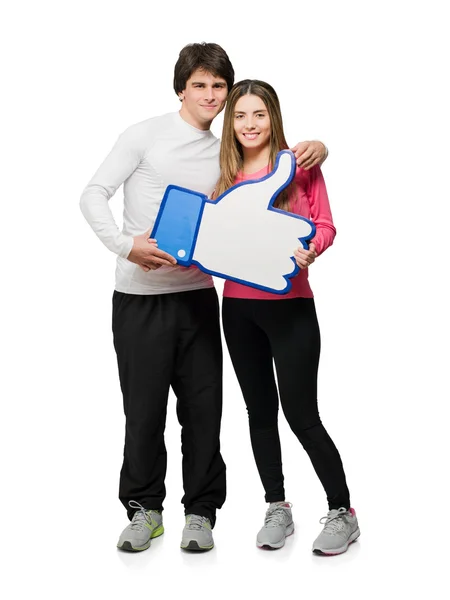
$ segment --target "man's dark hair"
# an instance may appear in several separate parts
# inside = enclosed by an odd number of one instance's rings
[[[221,77],[226,81],[229,92],[234,82],[234,69],[225,51],[218,44],[202,42],[187,45],[181,51],[174,70],[174,89],[176,94],[182,92],[186,87],[187,80],[191,77],[192,73],[198,69],[203,70],[216,77]]]

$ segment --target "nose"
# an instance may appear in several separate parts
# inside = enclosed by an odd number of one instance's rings
[[[211,85],[211,87],[206,87],[205,89],[205,93],[204,100],[209,103],[210,103],[214,102],[215,98],[214,89]]]
[[[245,129],[250,130],[254,129],[255,127],[252,117],[247,117],[245,125]]]

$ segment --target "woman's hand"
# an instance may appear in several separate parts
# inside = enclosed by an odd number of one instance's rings
[[[306,268],[310,266],[314,262],[317,255],[314,243],[309,243],[309,249],[307,250],[302,247],[297,248],[294,252],[294,257],[297,265],[301,268]]]

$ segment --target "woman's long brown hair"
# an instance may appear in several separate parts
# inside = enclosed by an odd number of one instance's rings
[[[275,163],[277,153],[281,150],[289,148],[284,133],[280,104],[276,92],[268,83],[258,80],[251,80],[247,79],[236,83],[228,96],[224,117],[220,155],[220,164],[221,174],[213,196],[216,198],[234,185],[237,174],[243,167],[243,151],[240,143],[235,136],[234,127],[234,117],[236,102],[243,96],[248,94],[257,96],[263,101],[267,109],[270,120],[271,130],[270,141],[269,170],[272,170]],[[290,210],[290,198],[294,189],[292,183],[277,196],[274,206],[286,211]]]

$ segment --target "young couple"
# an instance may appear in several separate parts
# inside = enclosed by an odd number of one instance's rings
[[[201,43],[184,47],[175,66],[174,89],[181,102],[181,110],[133,125],[123,133],[82,194],[81,210],[100,240],[117,255],[116,282],[113,298],[113,333],[126,419],[124,458],[120,476],[119,496],[131,521],[119,537],[118,548],[130,551],[144,551],[164,531],[162,514],[165,495],[166,451],[164,436],[168,393],[171,386],[177,399],[177,414],[182,430],[182,465],[186,522],[182,534],[181,549],[208,550],[214,547],[212,528],[226,495],[226,475],[219,442],[222,402],[222,356],[218,299],[211,277],[196,268],[179,268],[174,257],[160,250],[149,238],[166,186],[172,184],[216,197],[237,182],[262,177],[270,171],[278,151],[287,147],[278,99],[272,87],[264,82],[247,80],[234,84],[234,70],[225,51],[216,44]],[[360,535],[357,520],[351,502],[339,453],[320,421],[316,395],[320,337],[307,268],[332,242],[335,234],[324,181],[318,165],[325,159],[326,150],[321,142],[305,142],[293,148],[299,168],[292,183],[277,197],[277,207],[312,219],[317,231],[307,250],[299,248],[293,253],[300,268],[289,293],[281,297],[229,281],[224,286],[223,325],[228,348],[248,410],[252,447],[269,506],[256,545],[279,549],[294,529],[290,504],[285,497],[277,422],[278,394],[272,364],[276,366],[281,404],[289,424],[308,453],[327,495],[329,508],[324,528],[312,546],[315,553],[340,554]],[[107,202],[123,182],[124,186],[124,229],[119,231]],[[222,143],[210,132],[210,125],[226,104]]]

